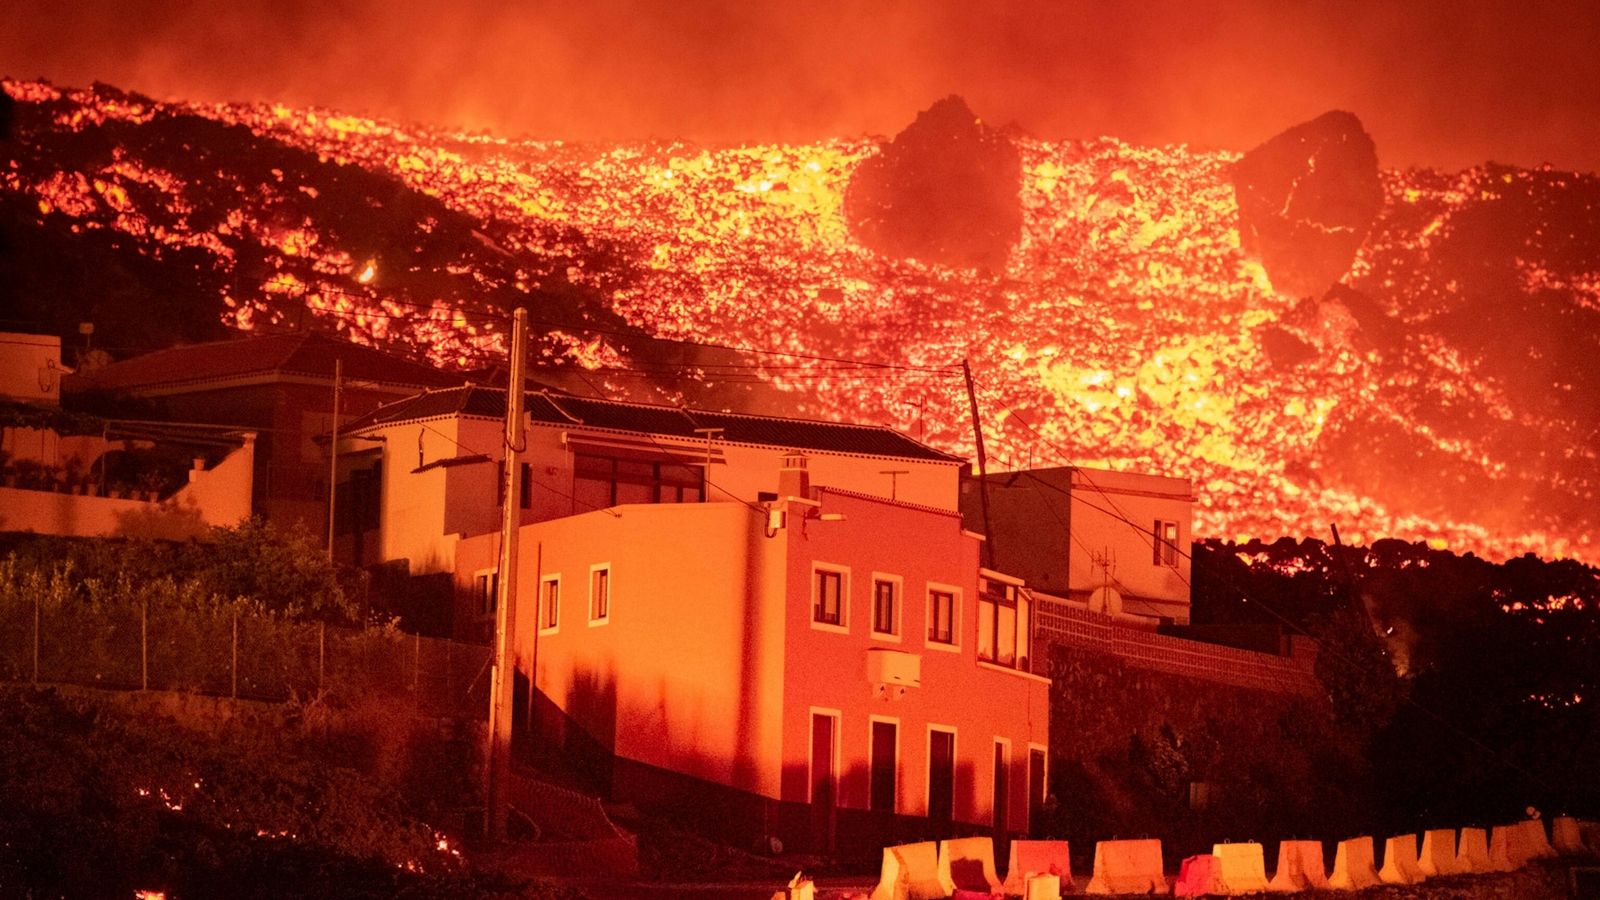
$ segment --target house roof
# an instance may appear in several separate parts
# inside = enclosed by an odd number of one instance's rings
[[[343,378],[422,388],[461,384],[463,377],[319,332],[308,331],[187,345],[145,354],[76,377],[77,388],[128,391],[219,381],[271,374],[284,374],[333,379],[336,360],[343,362]]]
[[[826,422],[774,416],[751,415],[559,395],[543,391],[528,393],[525,404],[533,423],[560,426],[577,426],[688,438],[704,438],[704,429],[721,429],[718,441],[945,462],[962,462],[962,458],[934,449],[888,427]],[[347,434],[371,427],[456,414],[499,419],[505,415],[505,392],[477,386],[458,386],[415,395],[383,406],[347,426]]]

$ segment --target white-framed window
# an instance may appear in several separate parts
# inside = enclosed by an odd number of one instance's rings
[[[553,634],[559,632],[559,623],[561,588],[561,574],[544,575],[540,580],[537,622],[538,620],[539,634]]]
[[[611,608],[611,563],[599,563],[591,566],[589,572],[589,625],[594,626],[608,624]]]
[[[849,607],[850,571],[848,567],[814,562],[811,580],[811,625],[815,629],[849,633]]]
[[[930,723],[927,732],[927,745],[925,757],[928,762],[924,810],[927,817],[936,821],[950,821],[954,820],[955,776],[957,769],[957,727]]]
[[[980,592],[978,600],[977,644],[976,649],[978,658],[983,661],[1024,671],[1031,671],[1030,651],[1031,647],[1032,603],[1031,594],[1021,586],[983,577],[980,581]]]
[[[475,613],[480,617],[492,617],[497,612],[498,584],[498,569],[483,569],[474,573],[472,588],[472,600]]]
[[[927,587],[927,625],[926,646],[947,651],[958,651],[960,646],[960,631],[959,627],[962,592],[958,587],[930,582]]]
[[[1178,566],[1179,527],[1176,521],[1154,520],[1153,531],[1153,565]]]
[[[895,642],[901,641],[903,612],[903,580],[900,576],[874,572],[872,576],[872,603],[871,636],[877,639]]]

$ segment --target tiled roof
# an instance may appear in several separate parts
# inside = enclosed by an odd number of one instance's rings
[[[527,395],[527,407],[533,422],[561,426],[582,426],[686,438],[703,437],[696,429],[722,429],[719,440],[779,447],[959,463],[962,459],[927,446],[892,429],[880,426],[835,423],[771,416],[748,415],[537,393]],[[505,415],[504,393],[487,388],[463,386],[428,392],[387,404],[347,426],[348,432],[374,426],[456,414],[499,418]]]
[[[211,381],[272,373],[292,374],[332,379],[336,360],[342,361],[345,379],[418,387],[439,387],[462,384],[464,377],[317,332],[301,332],[181,346],[138,356],[77,377],[81,389],[129,390]]]

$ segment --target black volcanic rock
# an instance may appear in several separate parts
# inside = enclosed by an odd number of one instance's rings
[[[1001,269],[1021,234],[1022,214],[1020,201],[1021,155],[1006,136],[982,123],[961,98],[953,95],[935,103],[875,155],[860,163],[846,191],[845,214],[853,235],[865,245],[881,253],[956,266]]]
[[[1354,114],[1335,110],[1283,132],[1245,154],[1233,169],[1232,176],[1239,209],[1242,247],[1262,262],[1275,288],[1297,296],[1320,296],[1343,277],[1369,232],[1383,202],[1375,145]]]
[[[0,141],[8,139],[11,133],[14,104],[13,99],[6,93],[0,91]]]

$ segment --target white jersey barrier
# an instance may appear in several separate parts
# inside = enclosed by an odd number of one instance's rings
[[[1366,836],[1341,841],[1337,847],[1333,871],[1328,880],[1328,887],[1339,890],[1360,890],[1380,884],[1379,876],[1374,866],[1374,846],[1372,837]]]
[[[1276,873],[1268,885],[1268,889],[1275,892],[1293,892],[1311,889],[1324,889],[1328,887],[1327,871],[1324,860],[1323,844],[1319,841],[1303,840],[1288,840],[1280,842]]]
[[[884,848],[879,883],[870,895],[871,900],[931,900],[947,898],[954,890],[946,887],[939,877],[938,844],[930,841]]]
[[[1167,885],[1163,867],[1161,845],[1159,839],[1097,841],[1093,875],[1087,889],[1088,894],[1133,894],[1166,893]]]
[[[1589,855],[1590,851],[1583,842],[1578,821],[1570,816],[1560,816],[1552,821],[1552,842],[1556,851],[1563,855]]]
[[[1416,837],[1413,833],[1389,838],[1386,843],[1383,866],[1378,873],[1381,881],[1391,884],[1415,884],[1425,880],[1426,876],[1422,873],[1418,865]]]
[[[1489,850],[1487,833],[1483,828],[1468,827],[1461,829],[1457,850],[1457,867],[1460,872],[1480,874],[1501,871],[1492,864]]]
[[[1493,826],[1490,839],[1489,852],[1492,867],[1494,871],[1510,871],[1521,868],[1527,861],[1526,857],[1520,855],[1518,833],[1518,826],[1505,825],[1507,826]]]
[[[1430,829],[1424,833],[1418,861],[1418,866],[1423,875],[1430,877],[1456,875],[1466,871],[1459,865],[1456,844],[1456,832],[1452,829]]]
[[[939,841],[938,876],[943,884],[950,888],[950,893],[959,890],[987,893],[998,892],[1002,886],[995,869],[992,837],[969,837]]]
[[[1265,892],[1268,887],[1264,861],[1264,849],[1258,842],[1214,844],[1212,853],[1218,860],[1221,878],[1227,895],[1232,896]]]

